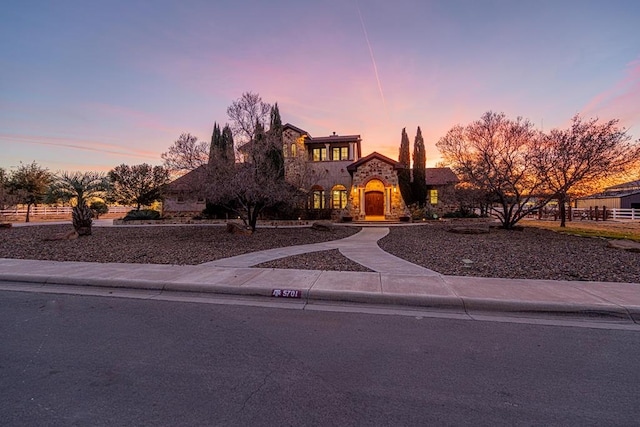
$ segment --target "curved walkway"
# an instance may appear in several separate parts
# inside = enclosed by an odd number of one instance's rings
[[[376,272],[383,273],[428,276],[440,276],[437,272],[409,262],[384,251],[377,245],[377,241],[389,234],[389,227],[368,227],[355,234],[346,238],[327,242],[270,249],[217,260],[202,264],[203,266],[226,267],[232,267],[237,268],[254,266],[265,262],[306,253],[337,249],[347,258]]]

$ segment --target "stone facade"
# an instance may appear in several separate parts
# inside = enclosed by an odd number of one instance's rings
[[[308,132],[287,123],[283,128],[282,146],[285,169],[285,180],[307,192],[306,208],[323,213],[330,212],[332,219],[337,219],[349,217],[353,220],[396,221],[411,216],[399,189],[398,172],[404,166],[394,160],[375,152],[361,158],[361,135],[331,135],[324,137],[312,137]],[[187,200],[188,188],[194,190],[197,184],[203,180],[197,176],[203,172],[196,170],[175,181],[169,186],[172,197],[166,200],[166,210],[176,216],[179,210],[190,213],[204,209],[204,200]],[[445,172],[452,173],[448,168],[433,168],[439,177],[433,177],[434,181],[450,179]],[[197,196],[197,191],[192,191],[193,196]]]
[[[397,221],[402,217],[408,216],[409,212],[400,193],[397,173],[398,163],[377,153],[373,153],[350,167],[353,174],[348,210],[354,220],[365,220],[369,217],[380,219]],[[377,212],[367,209],[367,202],[376,202],[374,197],[369,197],[375,193],[381,193],[382,207]]]

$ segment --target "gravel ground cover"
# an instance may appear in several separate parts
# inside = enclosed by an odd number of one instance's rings
[[[262,268],[288,268],[333,271],[350,271],[371,272],[371,270],[353,261],[341,254],[338,249],[321,251],[293,256],[263,263],[255,266]]]
[[[44,240],[73,230],[70,225],[43,225],[41,226],[17,227],[6,229],[0,229],[0,258],[13,258],[64,261],[138,263],[163,264],[189,264],[193,265],[250,252],[280,247],[334,240],[343,238],[358,232],[358,227],[334,227],[333,231],[319,231],[307,228],[258,229],[254,235],[240,235],[227,233],[224,227],[214,226],[169,226],[135,227],[93,227],[93,235],[73,240],[63,240],[49,241]]]
[[[491,230],[490,234],[472,235],[448,233],[450,227],[464,225],[460,223],[435,222],[407,227],[390,227],[390,234],[377,243],[385,250],[409,261],[446,275],[563,280],[611,281],[640,283],[640,254],[609,248],[606,240],[566,235],[548,230],[526,227],[521,231]],[[359,231],[358,227],[336,227],[332,233],[303,228],[260,229],[252,236],[227,234],[223,227],[185,226],[163,227],[120,227],[106,228],[94,227],[93,236],[70,241],[43,241],[44,238],[69,231],[70,226],[34,226],[0,230],[0,258],[40,259],[70,261],[180,264],[197,264],[249,252],[271,248],[340,239]],[[354,271],[369,271],[364,267],[349,260],[336,250],[304,254],[264,263],[259,267]],[[463,258],[472,261],[466,268]]]
[[[609,248],[605,239],[573,236],[536,228],[526,227],[521,231],[510,231],[492,228],[489,234],[470,235],[447,232],[451,227],[464,225],[460,223],[436,222],[419,226],[403,227],[392,227],[389,235],[378,242],[382,249],[397,256],[445,275],[562,280],[578,280],[640,283],[640,254]],[[473,262],[466,267],[463,258]]]

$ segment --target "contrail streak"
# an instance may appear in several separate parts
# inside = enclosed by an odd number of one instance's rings
[[[388,117],[388,111],[381,83],[378,72],[378,70],[374,55],[365,25],[361,11],[359,6],[359,2],[356,0],[356,4],[362,28],[369,51],[379,91],[384,108]]]

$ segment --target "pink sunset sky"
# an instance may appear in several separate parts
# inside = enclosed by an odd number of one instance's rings
[[[333,133],[362,135],[364,155],[374,151],[397,159],[402,127],[406,127],[412,142],[419,125],[424,135],[430,167],[440,159],[434,143],[456,124],[467,124],[490,110],[527,118],[545,130],[566,126],[573,114],[620,120],[635,140],[640,137],[640,1],[591,2],[564,0],[525,2],[478,0],[431,0],[223,1],[22,1],[5,4],[0,19],[0,167],[8,169],[34,161],[52,170],[108,170],[119,164],[162,163],[160,156],[184,131],[209,141],[214,121],[225,124],[227,106],[245,91],[258,92],[266,102],[278,102],[283,119],[319,137]]]

